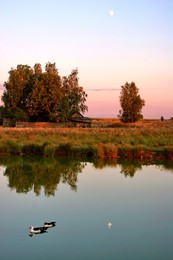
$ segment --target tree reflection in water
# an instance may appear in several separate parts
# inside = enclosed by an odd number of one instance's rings
[[[121,166],[121,173],[123,173],[125,177],[130,176],[130,177],[134,177],[134,176],[136,172],[137,171],[142,170],[142,166],[141,161],[133,161],[133,165],[132,162],[129,160],[125,160],[123,164]]]
[[[96,169],[102,169],[108,166],[108,167],[112,167],[114,168],[118,166],[117,161],[116,159],[105,158],[97,159],[99,158],[93,160],[93,164]]]
[[[120,173],[123,173],[126,178],[128,176],[133,177],[135,174],[135,172],[142,169],[142,161],[128,160],[119,160],[118,163],[116,159],[110,159],[104,158],[106,159],[100,159],[94,160],[94,162],[93,163],[96,168],[101,169],[107,166],[116,168],[114,167],[120,166],[121,168]]]
[[[6,167],[4,175],[8,177],[8,185],[11,189],[15,189],[17,193],[26,193],[33,190],[36,195],[40,195],[42,188],[44,189],[45,196],[54,196],[60,182],[61,183],[68,184],[73,191],[76,191],[77,189],[78,174],[82,172],[85,167],[87,163],[78,160],[72,159],[63,159],[39,158],[33,157],[35,158],[17,157],[13,158],[0,158],[0,165],[5,165]],[[111,167],[115,168],[120,167],[120,172],[126,177],[133,177],[137,171],[141,170],[143,165],[149,165],[154,164],[162,170],[173,170],[173,161],[165,161],[167,162],[159,161],[160,162],[137,160],[126,160],[106,159],[96,159],[92,161],[94,167],[98,169],[102,169],[105,167]]]
[[[9,181],[9,185],[8,186],[12,189],[16,189],[16,193],[26,193],[33,190],[36,195],[40,195],[42,187],[46,196],[54,195],[58,185],[61,182],[69,184],[72,190],[77,191],[77,179],[78,173],[82,172],[82,170],[85,166],[85,163],[83,162],[71,160],[65,159],[67,160],[56,160],[47,158],[45,159],[37,158],[31,159],[27,158],[23,158],[19,157],[21,158],[16,158],[12,160],[9,159],[6,163],[6,169],[4,175],[8,177]]]
[[[159,165],[158,164],[158,168],[161,168],[159,169],[166,171],[164,172],[168,171],[172,171],[173,173],[173,161],[171,160],[167,160],[169,161],[164,161],[164,163]]]

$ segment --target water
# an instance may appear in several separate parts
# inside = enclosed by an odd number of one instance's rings
[[[81,260],[90,259],[96,260],[123,259],[173,259],[173,163],[169,162],[162,164],[147,164],[142,162],[122,161],[124,162],[108,161],[85,162],[70,160],[60,160],[46,159],[0,158],[0,218],[1,222],[0,255],[0,260],[17,259],[60,259],[64,260],[69,259]],[[56,221],[56,227],[50,228],[47,233],[29,236],[28,226],[41,226],[46,221]],[[108,228],[108,222],[112,223],[112,227]]]

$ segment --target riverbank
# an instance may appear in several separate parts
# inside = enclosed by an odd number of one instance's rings
[[[47,157],[58,157],[63,156],[82,157],[103,158],[101,157],[114,158],[130,158],[151,159],[155,158],[160,159],[166,159],[173,160],[173,122],[150,121],[152,122],[145,121],[134,124],[125,125],[118,123],[109,123],[109,128],[106,122],[105,127],[102,119],[102,127],[98,127],[95,123],[95,127],[89,128],[8,128],[0,128],[0,156],[19,155],[39,155]]]

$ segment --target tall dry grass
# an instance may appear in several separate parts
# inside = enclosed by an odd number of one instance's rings
[[[63,155],[67,156],[74,155],[72,156],[80,155],[84,156],[109,157],[123,156],[124,153],[125,157],[141,156],[145,156],[144,151],[164,152],[168,155],[170,150],[170,155],[171,153],[173,145],[173,123],[169,121],[163,122],[155,120],[149,121],[144,121],[133,124],[123,124],[118,121],[108,120],[105,121],[111,123],[111,127],[97,127],[99,126],[88,128],[37,128],[0,128],[0,155],[9,154],[40,154],[46,156],[58,156]],[[104,124],[104,120],[97,120],[103,124]]]

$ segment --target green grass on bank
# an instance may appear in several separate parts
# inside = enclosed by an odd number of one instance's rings
[[[144,121],[134,124],[125,125],[112,121],[112,126],[106,127],[108,121],[100,120],[98,121],[102,123],[102,127],[97,126],[89,128],[6,128],[0,127],[0,156],[13,154],[17,155],[26,154],[34,154],[44,156],[59,157],[57,156],[100,157],[105,157],[146,158],[150,158],[155,156],[160,158],[173,159],[173,123],[168,121],[163,123],[159,121]]]

